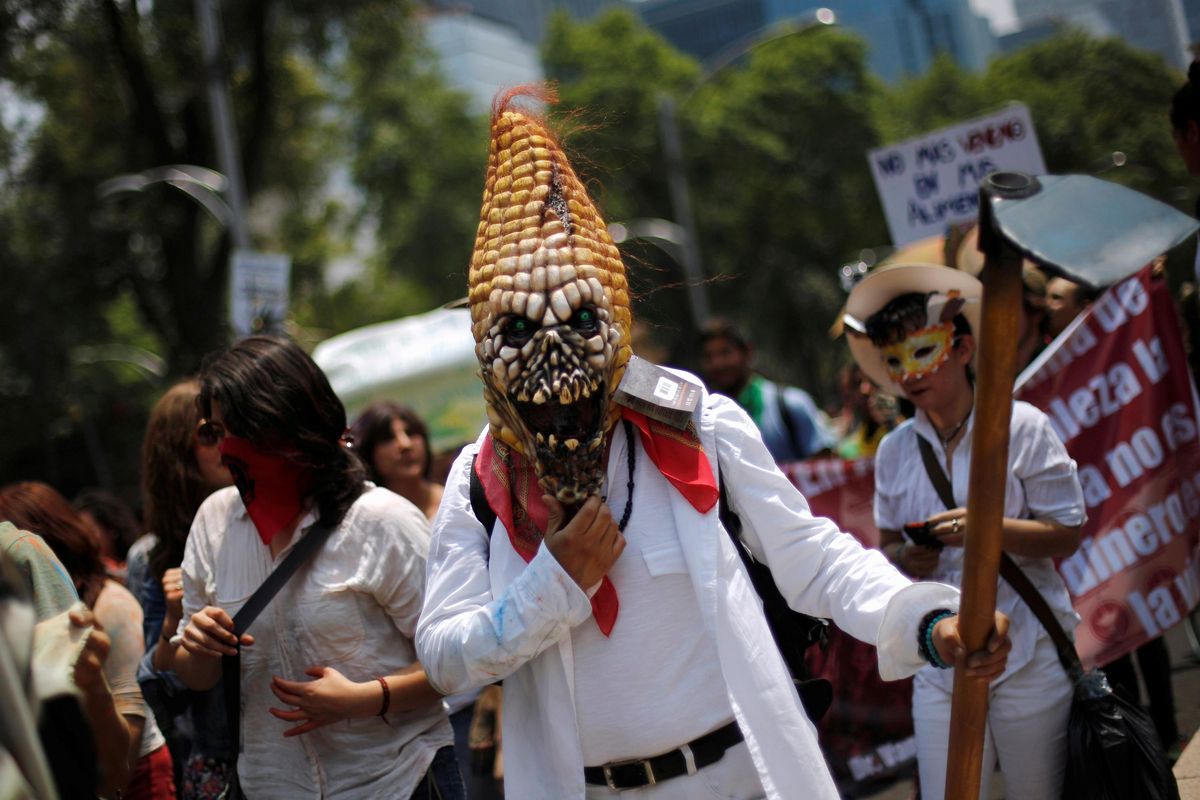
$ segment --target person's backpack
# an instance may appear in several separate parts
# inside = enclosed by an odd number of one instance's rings
[[[732,540],[762,601],[764,614],[773,637],[788,669],[809,718],[815,723],[825,714],[833,700],[832,684],[827,680],[810,678],[804,656],[805,652],[814,642],[824,648],[827,642],[829,621],[797,612],[790,608],[775,583],[769,567],[755,560],[741,539],[741,518],[729,508],[724,485],[721,480],[718,512],[720,521]],[[482,483],[472,462],[469,495],[472,511],[491,538],[497,517],[487,498]]]

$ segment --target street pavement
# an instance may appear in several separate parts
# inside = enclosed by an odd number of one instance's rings
[[[1172,661],[1172,678],[1175,696],[1176,714],[1181,734],[1190,739],[1200,728],[1200,661],[1192,650],[1182,624],[1178,625],[1166,634],[1167,641]],[[872,794],[861,796],[860,800],[905,800],[911,795],[912,781],[905,779]],[[997,773],[991,782],[988,800],[1005,800],[1002,777]]]

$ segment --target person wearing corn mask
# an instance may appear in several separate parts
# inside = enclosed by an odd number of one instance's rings
[[[876,552],[869,552],[827,520],[812,518],[805,500],[777,468],[748,415],[729,398],[704,395],[681,430],[615,403],[615,390],[629,366],[631,311],[625,269],[602,220],[556,141],[540,121],[514,105],[515,89],[496,100],[480,228],[469,272],[470,305],[490,425],[452,466],[434,528],[416,649],[434,687],[451,694],[503,679],[506,796],[532,799],[613,798],[629,788],[656,800],[716,795],[731,798],[837,798],[834,785],[747,573],[718,517],[718,478],[753,556],[769,565],[785,598],[794,609],[833,620],[843,629],[880,647],[881,672],[892,679],[911,674],[925,664],[923,636],[948,660],[961,646],[955,615],[931,623],[931,612],[958,604],[955,589],[933,584],[913,585]],[[988,650],[971,655],[966,668],[985,678],[1004,670],[1007,620],[1000,616]],[[666,370],[657,387],[666,396],[698,380]]]
[[[854,287],[847,302],[848,344],[862,370],[883,389],[909,398],[917,414],[883,438],[876,455],[875,516],[883,551],[902,571],[914,578],[958,586],[962,581],[964,540],[968,535],[965,512],[974,420],[974,391],[970,367],[977,348],[973,332],[979,329],[981,283],[969,274],[942,266],[904,264],[880,268]],[[988,779],[998,758],[1009,796],[1032,800],[1060,798],[1066,760],[1067,726],[1072,687],[1046,631],[1007,581],[1000,581],[995,607],[1013,619],[1013,647],[1005,670],[990,691],[988,725],[984,741],[982,796],[987,796]],[[1085,520],[1083,497],[1074,464],[1043,413],[1026,402],[1013,403],[1002,545],[1038,590],[1068,632],[1078,623],[1065,586],[1052,561],[1069,555],[1078,547],[1080,526]],[[937,800],[944,794],[953,673],[948,662],[935,662],[918,673],[914,682],[913,709],[922,796]],[[948,480],[954,503],[943,502],[935,486],[933,461]]]

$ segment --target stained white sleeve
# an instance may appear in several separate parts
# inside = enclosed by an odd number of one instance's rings
[[[838,627],[862,641],[879,646],[879,671],[886,680],[910,676],[927,663],[918,654],[917,631],[922,616],[936,608],[958,609],[958,590],[938,583],[914,584],[891,565],[879,551],[865,549],[851,534],[841,532],[833,521],[813,516],[806,500],[777,467],[749,418],[736,404],[722,397],[711,397],[707,411],[714,415],[722,478],[732,509],[741,518],[743,539],[755,557],[768,565],[782,594],[793,609],[814,616],[832,619]]]
[[[466,447],[452,467],[439,511],[433,522],[430,555],[427,564],[424,605],[415,636],[418,655],[433,686],[449,695],[492,683],[509,674],[569,634],[572,628],[592,616],[589,599],[543,544],[513,582],[498,596],[493,595],[489,570],[489,535],[470,507],[469,470],[478,447]],[[496,535],[504,535],[503,526],[496,522]]]

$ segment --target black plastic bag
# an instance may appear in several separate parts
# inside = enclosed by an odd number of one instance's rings
[[[1153,724],[1141,708],[1112,691],[1102,671],[1093,670],[1077,679],[1068,730],[1068,756],[1062,798],[1069,800],[1179,800],[1178,788]]]

